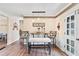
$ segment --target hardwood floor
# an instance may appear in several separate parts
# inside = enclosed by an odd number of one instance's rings
[[[38,49],[35,49],[35,48],[31,50],[31,52],[32,53],[28,54],[28,51],[25,45],[24,45],[18,41],[16,42],[15,42],[10,45],[6,46],[7,47],[1,50],[0,51],[0,56],[49,56],[47,49],[40,49],[42,48]],[[65,54],[58,48],[57,47],[55,48],[52,47],[51,56],[66,56],[66,54]]]
[[[0,41],[0,50],[4,48],[6,45],[7,44],[3,41]]]

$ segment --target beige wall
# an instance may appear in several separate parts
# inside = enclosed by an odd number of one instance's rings
[[[0,16],[0,33],[7,33],[7,44],[10,44],[19,39],[19,18],[18,17],[10,16]],[[18,30],[13,30],[13,23],[16,22],[17,22],[18,26]]]
[[[23,31],[26,31],[33,32],[37,31],[37,27],[33,27],[32,24],[35,23],[45,23],[45,32],[54,31],[58,30],[57,29],[57,20],[53,18],[24,18],[24,21],[22,26],[21,27]]]
[[[0,34],[2,32],[7,33],[8,27],[8,21],[7,17],[3,16],[0,16]]]
[[[7,45],[8,45],[18,40],[19,40],[19,22],[19,18],[14,16],[10,16],[12,17],[8,17],[8,34]],[[14,25],[15,21],[18,25],[17,24],[18,28],[18,29],[15,29],[13,30]]]
[[[59,30],[58,34],[57,44],[63,51],[65,47],[64,48],[65,44],[64,31],[64,21],[65,17],[66,17],[71,13],[78,9],[79,9],[79,4],[76,4],[76,5],[66,11],[56,18],[56,21],[57,19],[59,23],[60,21],[60,32]],[[78,29],[77,28],[77,30],[78,30]]]
[[[0,11],[0,33],[7,33],[7,45],[8,45],[18,40],[19,40],[19,21],[20,17],[15,16],[11,16],[4,13]],[[16,22],[18,25],[18,30],[13,30],[13,24]]]

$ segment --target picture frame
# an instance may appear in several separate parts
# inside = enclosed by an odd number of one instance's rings
[[[33,27],[45,27],[45,23],[33,23],[33,25],[32,23]]]

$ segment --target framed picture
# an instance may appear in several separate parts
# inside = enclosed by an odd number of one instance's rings
[[[33,23],[33,25],[32,23],[33,27],[45,27],[45,23]]]

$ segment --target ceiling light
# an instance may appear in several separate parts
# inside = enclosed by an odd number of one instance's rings
[[[44,11],[32,11],[32,13],[47,13]]]

